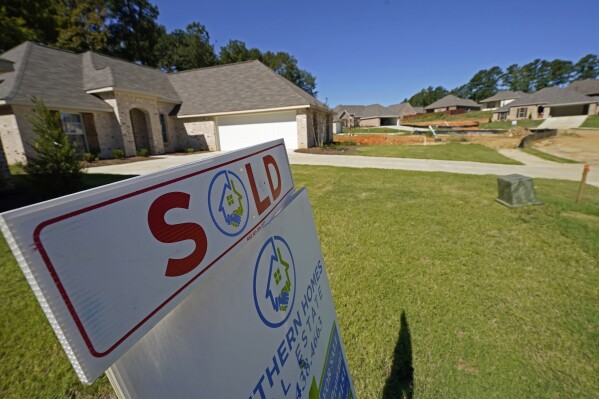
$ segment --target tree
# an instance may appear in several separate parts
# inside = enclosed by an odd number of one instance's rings
[[[239,62],[255,60],[259,60],[262,58],[262,54],[260,50],[256,48],[248,49],[243,41],[235,40],[230,40],[226,46],[221,47],[219,55],[219,63],[222,64],[234,63]]]
[[[599,59],[596,55],[592,54],[588,54],[580,59],[573,67],[573,80],[592,79],[599,77]]]
[[[56,21],[58,29],[58,36],[55,44],[59,47],[78,52],[89,51],[104,52],[109,38],[109,28],[106,23],[107,13],[106,1],[101,0],[61,0],[57,2],[57,7]]]
[[[36,136],[35,143],[36,157],[28,160],[24,168],[33,182],[38,195],[44,198],[49,198],[74,192],[81,187],[82,180],[83,166],[79,160],[76,143],[70,141],[62,129],[58,114],[51,112],[42,101],[32,96],[31,100],[34,107],[34,112],[28,119]]]
[[[186,31],[177,29],[167,35],[163,35],[157,47],[158,52],[162,54],[158,63],[159,67],[166,71],[173,72],[215,65],[217,61],[213,46],[210,43],[210,37],[206,27],[198,22],[194,22],[186,26]]]
[[[275,53],[268,51],[262,54],[262,62],[268,66],[280,75],[284,77],[311,95],[316,96],[317,92],[315,89],[316,87],[316,78],[308,71],[299,69],[296,58],[285,52],[279,52]]]
[[[416,106],[425,107],[444,97],[449,94],[448,90],[441,86],[434,88],[430,85],[429,87],[421,90],[410,98],[408,101],[412,106]]]
[[[488,69],[484,69],[477,72],[470,80],[467,84],[453,90],[452,94],[462,98],[468,98],[478,102],[495,94],[498,90],[499,83],[503,74],[502,68],[495,66],[487,70]]]
[[[3,0],[0,4],[0,53],[8,50],[20,44],[24,41],[29,40],[45,43],[53,43],[56,39],[57,32],[56,28],[54,15],[56,13],[53,0]]]
[[[164,33],[164,29],[156,22],[158,15],[158,8],[145,0],[108,0],[107,15],[109,35],[107,46],[109,54],[128,60],[150,66],[156,67],[160,58],[156,51],[156,47],[161,37]]]

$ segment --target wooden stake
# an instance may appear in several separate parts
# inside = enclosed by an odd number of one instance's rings
[[[590,170],[590,166],[589,165],[585,165],[583,171],[582,177],[578,193],[578,195],[576,203],[579,204],[581,203],[583,195],[585,183],[586,183],[587,176]]]

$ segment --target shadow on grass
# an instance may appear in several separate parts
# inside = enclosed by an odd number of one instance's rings
[[[12,178],[15,186],[15,190],[0,193],[0,212],[11,210],[36,203],[49,198],[40,197],[31,181],[23,174],[13,175]],[[84,174],[83,178],[81,191],[108,184],[133,177],[135,175],[90,174]]]
[[[413,399],[414,385],[413,377],[414,371],[413,367],[412,352],[411,335],[405,311],[402,311],[399,334],[394,351],[391,371],[385,383],[382,399]]]

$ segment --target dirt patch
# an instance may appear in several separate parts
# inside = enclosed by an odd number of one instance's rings
[[[441,128],[444,127],[454,127],[473,128],[479,126],[479,121],[475,120],[450,121],[435,120],[434,121],[420,122],[416,122],[410,123],[409,121],[401,124],[408,126],[420,127],[437,126]]]
[[[359,145],[391,145],[414,144],[423,144],[425,139],[423,135],[418,136],[414,135],[407,136],[391,135],[378,135],[375,134],[371,135],[349,136],[350,135],[335,137],[335,142],[344,143],[352,142]],[[426,137],[427,143],[433,143],[435,139]]]
[[[559,131],[557,136],[534,142],[533,147],[550,154],[561,157],[585,163],[599,167],[599,129],[585,130],[577,129],[573,130]]]
[[[295,152],[302,153],[316,154],[323,155],[338,155],[349,154],[353,152],[352,147],[346,147],[341,148],[329,147],[316,147],[296,149]]]

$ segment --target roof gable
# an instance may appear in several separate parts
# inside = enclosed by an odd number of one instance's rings
[[[590,96],[594,96],[599,95],[599,79],[586,79],[584,80],[578,80],[571,83],[567,88],[568,89],[574,90],[582,94]]]
[[[204,68],[176,73],[168,75],[170,81],[182,100],[182,104],[178,112],[179,116],[207,115],[266,109],[272,109],[288,107],[308,107],[327,108],[321,102],[286,79],[280,76],[259,61],[249,61],[240,63]]]
[[[460,98],[454,95],[450,94],[433,103],[426,107],[425,106],[425,110],[433,109],[438,108],[442,108],[456,106],[476,108],[481,108],[480,104],[477,103],[472,100]]]
[[[495,101],[499,101],[511,99],[516,99],[520,97],[525,94],[525,93],[518,91],[502,90],[504,91],[498,91],[497,93],[490,97],[483,100],[480,100],[480,103],[485,103]]]
[[[593,99],[587,96],[570,89],[564,89],[557,87],[547,87],[536,92],[527,94],[508,104],[509,107],[540,104],[545,105],[555,105],[572,104],[589,103],[593,102]]]
[[[79,55],[68,51],[59,50],[30,42],[26,42],[2,54],[2,58],[14,62],[14,71],[3,74],[0,86],[0,98],[10,103],[17,104],[30,105],[30,96],[34,95],[44,101],[47,106],[51,108],[106,111],[112,111],[111,107],[103,101],[85,92],[83,88],[83,77]]]

